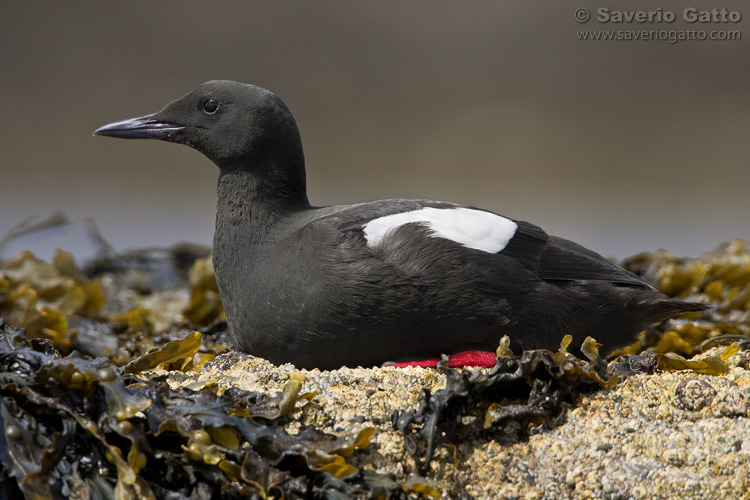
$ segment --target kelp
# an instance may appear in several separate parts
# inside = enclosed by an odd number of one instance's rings
[[[143,355],[127,364],[123,368],[123,373],[137,373],[155,368],[162,364],[175,362],[184,359],[192,360],[193,355],[198,351],[202,343],[202,337],[200,332],[195,331],[180,339],[169,342],[157,350]]]
[[[658,370],[669,371],[680,371],[687,370],[712,375],[719,375],[727,373],[729,370],[728,359],[739,351],[740,347],[738,343],[733,343],[722,350],[720,355],[704,356],[700,359],[687,359],[674,353],[668,353],[657,355],[655,359]]]
[[[599,356],[595,341],[587,339],[582,350],[589,359],[580,360],[566,350],[572,338],[566,335],[558,352],[543,350],[526,351],[520,356],[515,356],[501,347],[509,342],[506,338],[502,339],[496,366],[489,370],[461,370],[449,367],[445,357],[437,366],[446,375],[446,387],[432,393],[426,389],[422,391],[417,411],[395,412],[392,425],[404,435],[407,447],[422,474],[427,472],[438,445],[458,441],[461,435],[480,432],[497,427],[514,425],[520,435],[528,434],[532,428],[556,425],[564,415],[565,409],[575,404],[579,395],[601,389],[613,387],[618,378],[607,376],[607,363]]]
[[[263,417],[245,417],[235,415],[240,406],[252,414],[264,412],[272,396],[235,389],[220,394],[207,390],[171,389],[163,377],[151,377],[147,383],[133,375],[124,373],[107,358],[84,358],[74,354],[61,357],[46,339],[27,340],[24,331],[0,324],[0,474],[0,498],[88,498],[92,499],[193,498],[366,498],[401,498],[409,491],[425,491],[410,483],[399,484],[392,478],[357,469],[346,460],[359,449],[367,448],[374,430],[367,427],[351,438],[333,436],[306,425],[294,436],[283,428],[290,414],[289,405],[301,400],[298,389],[282,396],[276,414]],[[288,382],[300,384],[299,376]]]
[[[221,300],[219,296],[218,287],[214,273],[213,264],[210,258],[197,259],[194,263],[189,272],[189,279],[191,296],[189,304],[185,312],[187,319],[194,324],[205,326],[211,324],[213,321],[226,319]]]
[[[662,250],[652,253],[642,253],[622,261],[623,267],[641,276],[665,294],[710,304],[711,308],[703,313],[689,313],[678,319],[667,321],[658,326],[647,329],[636,343],[613,353],[612,357],[649,351],[660,353],[676,353],[688,359],[713,347],[737,343],[744,348],[750,344],[750,241],[734,240],[722,244],[715,250],[704,255],[699,259],[678,258],[670,251]]]
[[[184,336],[184,331],[199,330],[203,336],[203,363],[228,346],[226,324],[209,259],[197,257],[206,255],[200,248],[183,244],[161,251],[154,249],[97,258],[81,268],[70,253],[57,249],[51,263],[39,259],[30,252],[22,252],[0,263],[0,315],[8,324],[26,328],[28,338],[46,338],[61,352],[67,354],[75,350],[83,354],[108,357],[120,366],[174,339],[175,331]],[[192,299],[184,292],[190,275]],[[182,281],[174,276],[184,274]],[[165,310],[169,319],[164,321]]]
[[[68,316],[73,315],[96,317],[104,305],[106,298],[100,281],[85,279],[70,253],[57,250],[51,264],[36,258],[30,251],[21,252],[3,263],[0,279],[0,313],[11,324],[22,325],[26,328],[30,338],[45,338],[52,341],[60,350],[66,353],[70,351],[75,332],[68,329]]]
[[[716,354],[706,354],[699,358],[687,359],[675,353],[658,353],[651,351],[645,351],[637,355],[624,355],[617,358],[608,364],[607,373],[610,378],[616,376],[621,380],[632,375],[641,374],[652,374],[658,371],[690,371],[712,375],[722,375],[729,371],[728,360],[741,349],[740,343],[732,343]]]

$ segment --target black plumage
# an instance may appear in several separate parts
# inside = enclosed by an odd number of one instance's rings
[[[126,138],[155,138],[191,146],[219,166],[216,227],[213,256],[217,280],[232,335],[241,349],[277,363],[290,362],[300,367],[332,368],[428,358],[470,350],[495,350],[502,335],[509,335],[515,349],[556,348],[564,334],[572,334],[575,344],[592,335],[609,350],[633,341],[634,335],[650,324],[683,312],[705,309],[704,305],[667,298],[637,277],[580,245],[548,234],[533,224],[507,219],[473,207],[425,200],[386,200],[347,206],[312,207],[306,196],[304,156],[297,126],[287,106],[271,92],[256,86],[227,81],[212,81],[203,84],[154,114],[101,127],[94,134]],[[472,238],[491,246],[474,248]],[[487,232],[477,221],[489,220]],[[387,230],[376,231],[377,224],[386,224]]]

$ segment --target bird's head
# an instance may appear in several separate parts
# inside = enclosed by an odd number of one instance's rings
[[[190,146],[202,153],[221,168],[230,168],[254,163],[253,159],[264,158],[278,164],[302,162],[303,169],[302,148],[297,125],[291,113],[282,100],[271,92],[255,85],[223,80],[214,80],[202,84],[183,96],[166,105],[162,110],[152,114],[108,124],[97,129],[94,135],[133,139],[158,139]]]

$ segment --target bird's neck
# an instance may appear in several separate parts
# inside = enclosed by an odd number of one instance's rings
[[[251,169],[245,164],[220,166],[220,174],[218,182],[215,244],[220,242],[216,239],[223,235],[228,239],[242,238],[230,244],[236,248],[261,242],[277,222],[295,213],[310,208],[306,193],[303,164],[285,172],[276,165],[267,165],[251,164]]]

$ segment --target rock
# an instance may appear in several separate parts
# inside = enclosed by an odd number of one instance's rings
[[[747,369],[748,352],[742,351],[729,360],[730,372],[719,377],[689,372],[660,372],[650,375],[635,375],[618,384],[612,391],[600,391],[583,398],[561,425],[551,429],[540,428],[527,439],[519,439],[499,426],[439,448],[431,462],[429,476],[441,484],[445,498],[462,485],[476,499],[517,498],[633,498],[668,499],[689,497],[725,499],[746,498],[750,487],[750,468],[747,457],[750,453],[750,404],[750,373]],[[304,370],[303,392],[318,391],[313,401],[299,401],[289,430],[299,423],[318,425],[325,432],[350,436],[368,426],[377,428],[371,447],[351,457],[353,466],[403,476],[413,472],[414,464],[400,434],[392,429],[391,418],[394,411],[415,409],[422,387],[433,391],[442,387],[446,378],[434,369],[385,367],[369,369],[343,369],[334,371]],[[186,380],[170,375],[169,380],[174,387],[203,379],[215,378],[223,390],[233,387],[254,391],[281,392],[285,380],[297,370],[291,365],[275,366],[263,360],[235,353],[232,367],[220,357]]]

